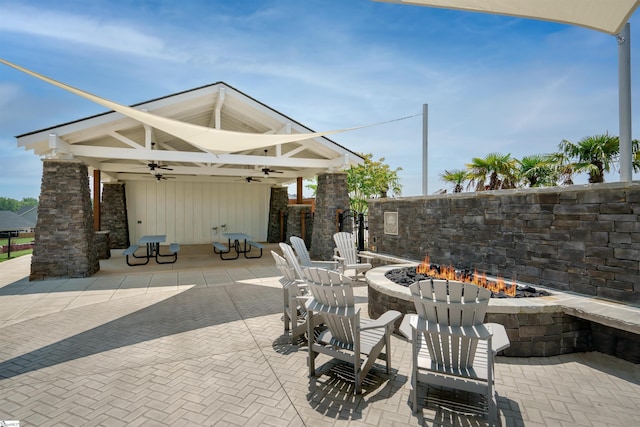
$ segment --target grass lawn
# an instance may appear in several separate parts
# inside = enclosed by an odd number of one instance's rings
[[[11,238],[11,243],[12,245],[16,244],[29,243],[33,241],[33,236],[28,238]],[[24,255],[30,254],[34,251],[31,249],[26,250],[16,251],[11,251],[11,258],[15,258]],[[3,252],[0,256],[0,262],[6,261],[8,258],[8,254]],[[8,239],[0,239],[0,246],[8,245]]]
[[[23,255],[32,254],[33,251],[34,250],[30,249],[28,250],[16,251],[12,251],[11,254],[11,259],[18,257]],[[3,253],[1,254],[0,255],[0,262],[6,261],[8,259],[8,255],[7,253]]]
[[[12,245],[18,244],[29,243],[34,241],[34,237],[29,237],[25,238],[11,238],[11,241]],[[4,238],[0,238],[0,246],[3,246],[8,244],[8,239]]]

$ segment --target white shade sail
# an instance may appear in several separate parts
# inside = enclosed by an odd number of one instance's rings
[[[154,128],[160,130],[183,140],[203,150],[216,154],[223,154],[266,147],[310,139],[367,127],[371,125],[322,132],[290,134],[265,134],[227,131],[198,125],[160,116],[116,103],[60,82],[0,58],[0,62],[11,67],[89,100]]]
[[[374,0],[382,2],[409,4],[434,7],[496,14],[549,21],[585,27],[614,35],[620,32],[625,24],[640,4],[640,0]]]

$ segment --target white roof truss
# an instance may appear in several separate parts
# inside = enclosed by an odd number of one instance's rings
[[[217,155],[200,149],[178,138],[116,112],[105,113],[18,136],[18,145],[45,158],[80,159],[91,168],[100,170],[104,181],[147,179],[149,175],[158,173],[190,181],[225,181],[249,177],[261,178],[261,184],[280,185],[292,183],[299,177],[310,178],[323,171],[341,170],[362,162],[361,157],[325,137],[320,137],[257,149]],[[311,133],[311,130],[226,84],[219,82],[214,84],[138,104],[134,108],[160,116],[221,130],[265,134]],[[152,170],[149,163],[164,167]],[[264,168],[272,170],[265,175]]]

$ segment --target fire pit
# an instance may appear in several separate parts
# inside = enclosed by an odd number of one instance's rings
[[[401,267],[389,270],[384,275],[393,282],[404,286],[408,286],[418,281],[429,279],[437,279],[452,280],[470,283],[489,289],[492,293],[492,298],[507,298],[511,297],[516,298],[550,296],[549,292],[543,290],[539,290],[528,284],[506,283],[504,279],[500,278],[493,279],[489,278],[483,273],[468,269],[456,269],[452,266],[442,266],[430,263],[428,256],[422,263],[416,266]]]
[[[504,351],[504,355],[521,357],[558,355],[578,351],[585,351],[582,345],[587,327],[581,319],[564,314],[560,302],[563,298],[563,294],[557,291],[536,287],[536,298],[517,297],[519,291],[526,293],[532,285],[520,282],[512,283],[507,287],[516,286],[516,297],[491,298],[486,316],[485,321],[504,325],[512,345]],[[394,271],[392,277],[399,272],[413,280],[418,277],[417,269],[418,264],[413,261],[402,264],[385,265],[368,270],[365,275],[368,285],[368,313],[371,318],[377,318],[389,309],[396,310],[404,314],[415,313],[415,309],[408,284],[399,284],[387,277],[387,273]],[[487,278],[491,283],[498,279]],[[401,320],[400,318],[395,326],[399,327]]]

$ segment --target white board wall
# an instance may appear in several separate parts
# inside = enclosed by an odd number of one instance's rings
[[[125,187],[128,223],[131,242],[137,242],[142,235],[166,234],[168,242],[175,242],[183,244],[205,244],[214,241],[226,241],[223,232],[242,232],[253,236],[256,241],[265,242],[267,237],[270,194],[271,190],[268,185],[240,183],[210,183],[174,181],[126,181]],[[227,225],[223,230],[222,225]]]

